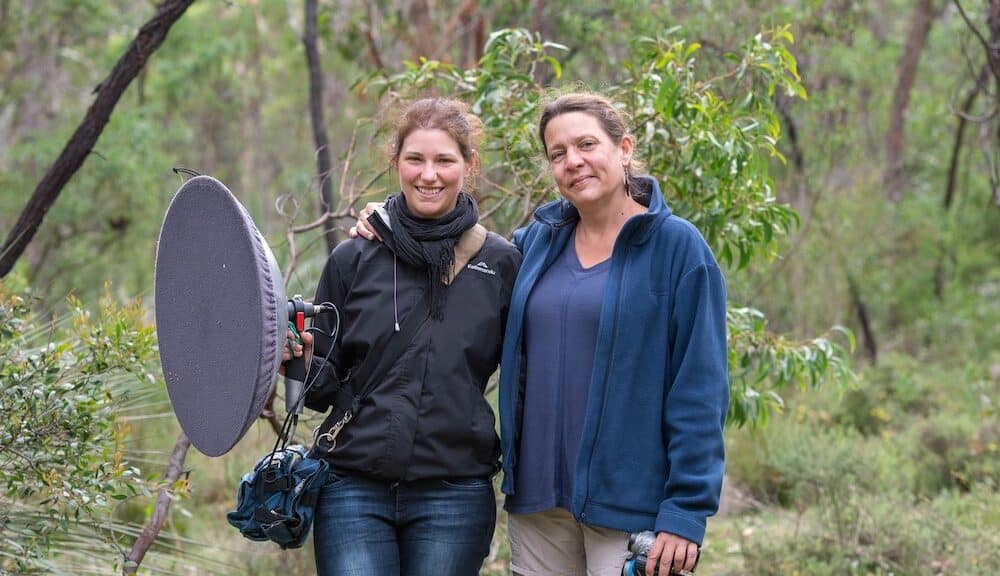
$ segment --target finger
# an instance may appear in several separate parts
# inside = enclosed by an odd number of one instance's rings
[[[367,202],[365,208],[361,212],[361,217],[365,220],[380,207],[384,203],[378,202]]]
[[[684,569],[687,553],[687,546],[683,544],[679,544],[674,548],[674,552],[672,558],[672,569],[680,570]]]
[[[358,234],[362,236],[368,240],[373,241],[380,240],[376,233],[374,229],[370,224],[366,222],[359,222],[357,228]]]
[[[682,566],[682,569],[689,572],[694,570],[697,563],[699,551],[696,544],[689,542],[686,547],[685,556]]]
[[[349,229],[349,237],[353,239],[358,237],[358,233],[357,226],[351,226]]]
[[[664,548],[663,552],[660,557],[658,564],[659,568],[658,575],[669,575],[672,567],[675,549],[675,544],[669,542]],[[652,576],[652,574],[648,575]]]
[[[657,538],[650,547],[650,549],[647,554],[647,560],[645,570],[645,576],[653,576],[656,570],[656,566],[663,552],[664,546],[664,542],[661,538]]]

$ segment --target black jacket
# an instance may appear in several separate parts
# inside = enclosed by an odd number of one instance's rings
[[[489,233],[483,246],[447,288],[447,298],[442,320],[428,319],[384,378],[373,386],[354,419],[343,428],[332,453],[323,449],[330,445],[322,441],[313,449],[329,461],[335,472],[393,481],[490,476],[498,469],[499,446],[492,409],[483,395],[485,385],[498,366],[511,292],[521,257],[516,248],[497,234]],[[321,276],[314,302],[332,302],[340,310],[341,326],[338,345],[330,356],[330,363],[306,395],[306,406],[319,412],[330,408],[337,385],[364,361],[366,355],[392,331],[397,316],[401,326],[417,300],[426,289],[426,273],[397,259],[394,283],[394,255],[384,243],[356,239],[343,242],[334,249]],[[316,332],[312,371],[318,370],[331,344],[329,338]],[[328,314],[317,317],[315,326],[328,333],[334,319]],[[339,415],[331,412],[319,431],[327,432]]]

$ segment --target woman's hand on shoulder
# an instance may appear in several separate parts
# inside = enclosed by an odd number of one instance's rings
[[[357,222],[349,230],[349,236],[352,238],[361,237],[371,241],[381,241],[381,239],[375,231],[373,227],[368,223],[368,218],[379,208],[383,207],[385,202],[369,202],[360,213]]]
[[[645,574],[649,576],[653,576],[655,568],[659,565],[659,575],[686,573],[693,571],[697,563],[699,551],[697,544],[679,536],[665,532],[660,532],[649,551]]]

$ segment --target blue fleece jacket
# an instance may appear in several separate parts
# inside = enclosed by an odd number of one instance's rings
[[[725,282],[712,252],[694,226],[670,212],[654,179],[644,178],[639,181],[649,211],[629,218],[616,239],[598,327],[598,339],[581,442],[575,468],[571,512],[580,522],[631,532],[649,530],[673,533],[700,544],[704,536],[707,517],[717,512],[724,468],[723,426],[729,398],[726,334]],[[570,240],[579,217],[578,211],[563,199],[539,207],[531,224],[515,232],[515,241],[524,258],[514,286],[502,352],[499,403],[505,493],[514,494],[524,394],[524,361],[523,330],[526,301],[536,281]]]

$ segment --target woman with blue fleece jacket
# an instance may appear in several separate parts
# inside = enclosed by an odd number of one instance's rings
[[[718,509],[724,466],[723,426],[728,404],[725,283],[714,256],[698,231],[687,221],[671,214],[654,179],[634,176],[633,141],[620,114],[603,96],[570,93],[545,106],[538,133],[562,198],[537,209],[534,222],[514,234],[524,258],[512,294],[501,360],[500,391],[501,445],[513,573],[521,575],[578,574],[617,576],[627,555],[627,533],[654,529],[658,536],[650,551],[646,574],[694,569],[707,520]]]

